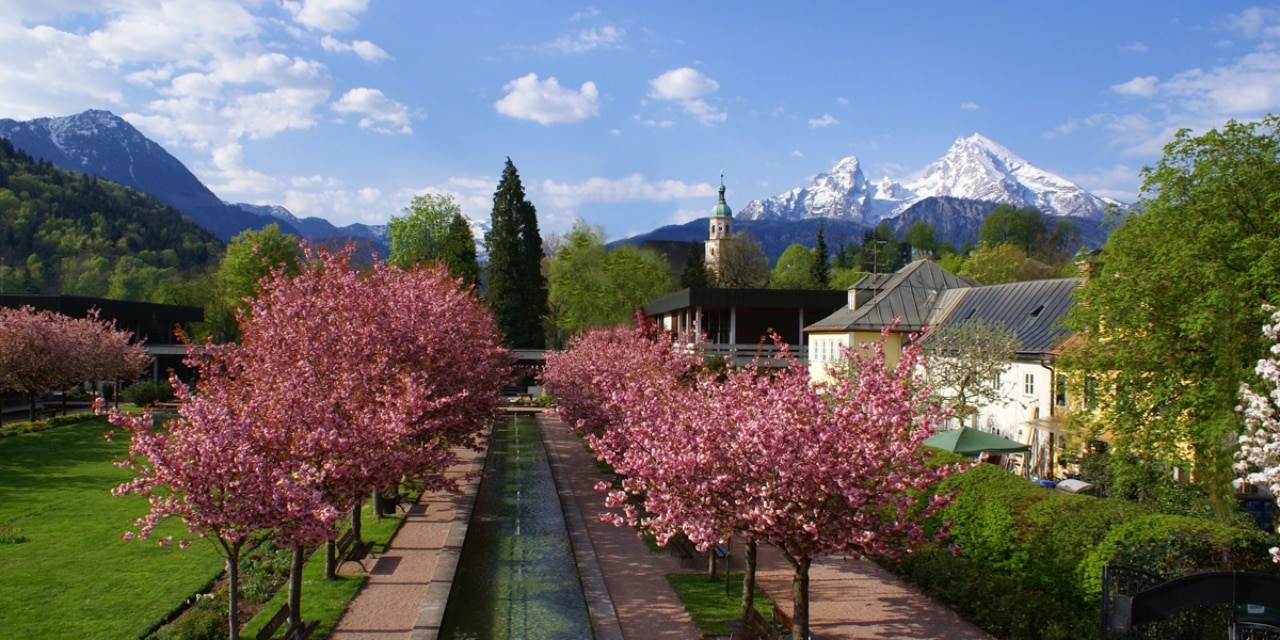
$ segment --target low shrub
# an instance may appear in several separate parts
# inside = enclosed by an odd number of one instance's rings
[[[174,400],[174,393],[172,387],[167,383],[159,384],[151,382],[137,382],[125,388],[121,393],[121,400],[140,406],[147,406],[159,402],[168,402]]]
[[[1057,639],[1093,637],[1098,633],[1102,566],[1131,565],[1170,578],[1198,571],[1239,570],[1277,573],[1266,550],[1276,544],[1276,536],[1252,527],[1231,526],[1230,522],[1152,512],[1150,507],[1125,500],[1068,494],[1050,490],[985,463],[950,478],[942,487],[958,490],[957,497],[942,516],[952,521],[952,539],[909,556],[892,567],[949,603],[994,636],[1017,639]],[[1204,622],[1215,628],[1224,619],[1220,611],[1204,610]],[[1186,621],[1176,620],[1161,629],[1177,635]],[[960,547],[959,557],[949,552],[948,544]]]
[[[219,640],[227,637],[228,627],[227,619],[215,611],[202,608],[193,608],[170,624],[160,628],[153,636],[156,640]]]

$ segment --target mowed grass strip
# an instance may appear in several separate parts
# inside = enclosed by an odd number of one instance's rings
[[[360,567],[354,562],[345,564],[339,569],[347,573],[339,573],[334,580],[324,580],[325,549],[323,544],[313,553],[304,566],[302,594],[301,617],[305,621],[320,620],[315,636],[324,638],[328,635],[367,579],[367,575],[353,572],[360,571]],[[369,500],[362,507],[361,524],[361,536],[363,540],[376,542],[371,553],[380,557],[404,520],[404,513],[398,512],[394,515],[385,515],[379,520],[375,518]],[[288,584],[284,584],[270,602],[263,606],[255,618],[247,622],[241,633],[242,638],[252,638],[286,601]],[[371,557],[364,559],[364,566],[372,570],[378,559]]]
[[[735,572],[729,576],[729,588],[726,596],[725,578],[722,573],[711,579],[704,573],[678,573],[665,576],[704,637],[730,636],[728,622],[740,620],[743,575]],[[757,585],[754,594],[753,606],[766,619],[771,619],[773,602]]]
[[[0,439],[0,529],[8,534],[0,538],[0,627],[7,638],[137,638],[221,573],[224,562],[211,541],[196,539],[188,550],[157,546],[157,538],[192,538],[180,521],[166,522],[149,541],[122,541],[125,530],[136,530],[132,521],[150,511],[147,502],[138,496],[112,497],[110,489],[132,477],[132,472],[116,467],[112,461],[127,454],[129,435],[118,431],[110,443],[103,436],[112,427],[102,418],[92,418],[81,423]]]

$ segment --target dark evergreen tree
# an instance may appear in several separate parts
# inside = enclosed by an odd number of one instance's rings
[[[811,266],[811,280],[814,286],[820,289],[824,289],[828,288],[830,280],[830,273],[831,267],[828,261],[828,251],[824,236],[824,230],[821,221],[817,231],[814,253],[814,259]]]
[[[478,262],[475,241],[469,223],[461,214],[455,212],[450,223],[441,245],[441,258],[449,273],[453,276],[461,279],[464,287],[472,287],[478,282],[480,268]]]
[[[506,336],[508,345],[514,348],[541,349],[545,347],[544,318],[547,314],[547,283],[541,268],[543,254],[541,238],[538,229],[535,206],[526,199],[523,187],[514,165],[508,157],[500,182],[494,195],[491,229],[484,240],[490,255],[484,299],[494,314],[499,327]]]
[[[704,250],[696,244],[690,249],[680,276],[680,288],[702,288],[709,287],[711,279],[705,263]]]

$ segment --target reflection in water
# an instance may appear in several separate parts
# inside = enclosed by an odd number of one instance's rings
[[[486,475],[479,484],[475,505],[442,624],[442,639],[591,639],[591,625],[556,488],[535,418],[521,415],[496,427],[486,462]]]

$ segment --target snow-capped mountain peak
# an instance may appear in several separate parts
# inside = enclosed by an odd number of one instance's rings
[[[738,214],[739,219],[802,219],[824,217],[871,223],[897,215],[926,198],[941,197],[1008,204],[1017,207],[1035,207],[1045,214],[1096,219],[1103,217],[1108,202],[1087,192],[1067,179],[1034,166],[1007,148],[977,132],[969,137],[958,138],[943,157],[927,166],[913,179],[903,184],[886,177],[873,184],[867,182],[854,155],[840,160],[829,172],[818,174],[809,185],[774,197],[749,203]]]

